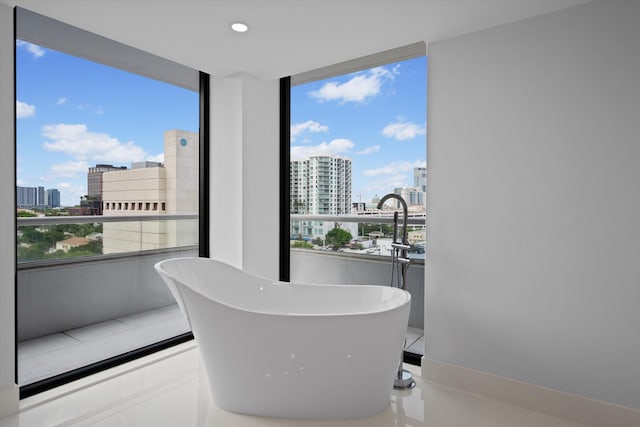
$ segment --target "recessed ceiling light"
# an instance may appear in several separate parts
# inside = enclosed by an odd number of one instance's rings
[[[232,23],[231,24],[231,29],[236,32],[240,32],[240,33],[248,31],[249,26],[244,23],[240,22],[234,22]]]

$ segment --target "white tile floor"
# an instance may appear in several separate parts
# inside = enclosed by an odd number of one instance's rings
[[[390,391],[390,404],[380,413],[370,418],[346,421],[316,421],[288,420],[241,415],[226,412],[216,407],[209,397],[208,386],[201,364],[199,351],[195,343],[189,342],[99,374],[22,401],[21,410],[17,415],[0,420],[0,427],[86,426],[187,427],[227,426],[234,427],[371,427],[433,427],[471,426],[476,427],[578,427],[583,425],[544,414],[528,410],[478,395],[426,381],[420,377],[420,368],[411,365],[405,366],[413,372],[418,386],[408,391]]]
[[[188,332],[189,328],[177,304],[159,308],[75,329],[18,343],[18,385],[30,384],[39,380],[115,356],[131,350]],[[407,332],[405,350],[417,354],[424,355],[424,338],[422,329],[408,328]]]

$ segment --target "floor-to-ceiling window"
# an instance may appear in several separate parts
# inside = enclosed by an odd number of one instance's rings
[[[23,396],[157,349],[190,338],[190,330],[176,304],[152,266],[156,261],[178,255],[207,255],[207,213],[206,162],[207,129],[208,75],[22,9],[16,9],[16,96],[17,352],[17,380]]]
[[[412,312],[408,337],[410,351],[421,355],[424,344],[416,339],[422,335],[424,311],[423,304],[424,262],[426,247],[426,108],[427,60],[424,44],[420,43],[402,48],[295,76],[283,82],[291,87],[283,98],[288,105],[288,141],[281,141],[287,147],[288,165],[283,164],[282,179],[288,182],[286,203],[280,208],[289,213],[288,229],[282,230],[283,256],[289,259],[287,275],[290,280],[311,283],[361,283],[385,285],[398,284],[397,277],[392,275],[391,256],[394,250],[391,244],[400,240],[405,232],[409,247],[406,256],[412,260],[406,276],[406,286],[413,296]],[[401,211],[399,227],[393,225],[394,212],[401,207],[398,197],[407,205],[407,224],[403,224]],[[379,208],[378,203],[387,193],[397,196]]]

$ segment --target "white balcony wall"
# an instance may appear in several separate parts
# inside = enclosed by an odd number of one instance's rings
[[[153,267],[156,262],[175,256],[198,256],[197,248],[172,252],[154,253],[108,259],[98,258],[94,261],[18,270],[18,320],[19,330],[18,341],[31,339],[67,330],[81,327],[169,305],[175,302],[164,283]]]
[[[432,359],[629,407],[640,409],[640,341],[638,337],[640,289],[640,194],[638,190],[640,147],[640,2],[611,0],[586,4],[539,17],[429,45],[428,124],[428,251],[425,322],[426,357]]]
[[[0,247],[0,417],[16,411],[18,403],[18,389],[15,383],[15,325],[14,312],[15,303],[14,284],[15,262],[15,236],[14,221],[15,215],[15,175],[14,121],[15,103],[14,99],[13,58],[14,45],[13,32],[13,9],[0,3],[0,64],[0,192],[5,200],[0,206],[0,235],[4,236],[4,242]]]
[[[292,249],[290,259],[291,266],[290,271],[291,282],[296,283],[321,284],[335,284],[372,285],[389,286],[391,278],[391,257],[383,257],[376,259],[372,257],[360,257],[337,254],[329,252]],[[409,327],[424,329],[424,264],[411,264],[407,271],[406,280],[406,289],[412,295]]]

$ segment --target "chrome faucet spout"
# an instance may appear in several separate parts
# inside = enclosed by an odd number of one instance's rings
[[[400,195],[393,193],[389,193],[382,197],[379,202],[377,206],[378,209],[381,209],[385,202],[390,199],[395,199],[399,201],[402,207],[403,213],[403,230],[401,243],[406,245],[408,243],[407,236],[408,209],[405,201]],[[394,242],[396,239],[396,233],[394,229]]]

